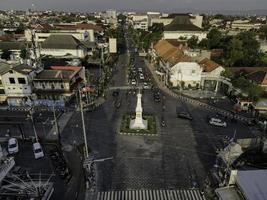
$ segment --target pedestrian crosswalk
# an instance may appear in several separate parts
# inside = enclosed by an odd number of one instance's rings
[[[181,189],[179,190],[133,190],[117,191],[113,191],[99,192],[97,195],[97,199],[95,200],[205,200],[205,198],[198,189]]]

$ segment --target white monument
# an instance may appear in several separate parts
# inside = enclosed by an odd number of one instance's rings
[[[130,129],[147,129],[148,127],[148,123],[146,119],[145,121],[142,117],[142,106],[141,99],[142,95],[139,90],[139,93],[137,95],[137,99],[136,114],[135,119],[131,120],[130,123]]]

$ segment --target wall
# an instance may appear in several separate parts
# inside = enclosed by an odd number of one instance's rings
[[[164,39],[177,39],[177,40],[182,37],[187,38],[185,39],[189,39],[194,36],[198,37],[199,42],[200,41],[205,38],[207,37],[207,33],[205,32],[201,32],[185,31],[164,31],[163,36]]]
[[[61,56],[66,56],[66,54],[70,54],[77,57],[82,58],[86,55],[86,54],[85,50],[81,49],[75,49],[77,50],[73,49],[41,49],[41,54],[44,55]]]
[[[174,65],[171,69],[170,82],[172,82],[173,86],[177,86],[181,81],[185,82],[185,86],[187,86],[190,84],[191,86],[195,86],[198,84],[200,84],[201,79],[201,75],[202,69],[197,63],[191,62],[179,62],[178,64]]]
[[[30,96],[32,93],[31,81],[31,77],[26,75],[21,74],[14,71],[13,72],[13,73],[8,72],[2,76],[2,81],[4,86],[5,92],[7,96]],[[18,82],[18,78],[24,78],[26,82],[25,84],[19,84]],[[15,80],[15,84],[11,84],[9,80],[9,78],[14,78]]]

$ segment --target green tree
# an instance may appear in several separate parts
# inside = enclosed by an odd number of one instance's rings
[[[236,38],[233,38],[230,43],[229,46],[228,51],[226,53],[226,57],[225,64],[230,67],[234,66],[237,62],[243,59],[244,53],[243,55],[243,50],[242,41]]]
[[[11,51],[6,49],[4,50],[3,50],[1,55],[1,59],[9,60],[11,55]]]
[[[23,48],[21,49],[20,58],[25,59],[27,58],[27,52],[26,48]]]
[[[191,38],[187,40],[187,44],[189,48],[194,49],[198,47],[198,37],[195,36],[191,37]]]
[[[260,38],[265,39],[267,39],[267,25],[263,25],[265,26],[261,27],[260,32],[262,35],[261,34],[262,37]]]
[[[208,39],[205,38],[201,40],[198,45],[200,48],[207,49],[209,47],[209,43]]]
[[[242,32],[237,35],[237,38],[241,40],[242,41],[243,57],[242,61],[240,64],[240,65],[251,66],[255,66],[259,60],[260,58],[259,49],[260,51],[260,45],[258,41],[256,40],[255,33],[252,32],[252,31],[248,31],[246,32]]]
[[[230,69],[226,68],[225,70],[221,72],[221,76],[226,77],[224,78],[228,78],[232,80],[234,78],[234,74]]]
[[[211,29],[209,33],[208,32],[207,36],[209,43],[209,47],[210,49],[219,48],[221,47],[221,41],[222,37],[223,37],[221,32],[217,29],[213,28],[214,29]]]

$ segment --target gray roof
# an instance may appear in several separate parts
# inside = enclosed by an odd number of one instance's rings
[[[76,74],[76,71],[59,70],[44,70],[36,76],[34,80],[36,81],[41,80],[69,80],[74,76],[72,75]]]
[[[18,65],[12,68],[12,70],[13,70],[19,73],[24,74],[26,75],[31,73],[31,72],[35,70],[34,68],[28,65],[24,64],[19,64],[21,65]]]
[[[164,31],[201,31],[202,29],[196,26],[190,21],[190,17],[187,15],[183,15],[181,16],[176,16],[172,22],[164,27]]]
[[[218,196],[220,200],[243,200],[243,199],[240,195],[236,187],[232,186],[228,187],[224,187],[216,189],[215,191]]]
[[[0,75],[2,75],[9,71],[11,67],[11,65],[5,62],[0,61]]]
[[[83,46],[83,44],[77,39],[71,35],[65,35],[51,34],[41,45],[41,47],[44,49],[76,49],[80,46]]]
[[[3,50],[21,50],[21,49],[26,47],[26,43],[24,42],[19,42],[17,41],[13,42],[7,41],[3,41],[1,42],[0,43],[0,49]]]
[[[83,43],[85,47],[89,48],[93,48],[96,47],[96,43],[94,42],[92,42],[88,40],[85,41],[81,43]]]
[[[247,200],[262,200],[267,199],[267,170],[248,170],[246,171],[238,171],[237,174],[236,181],[237,179],[237,184],[240,189]]]

